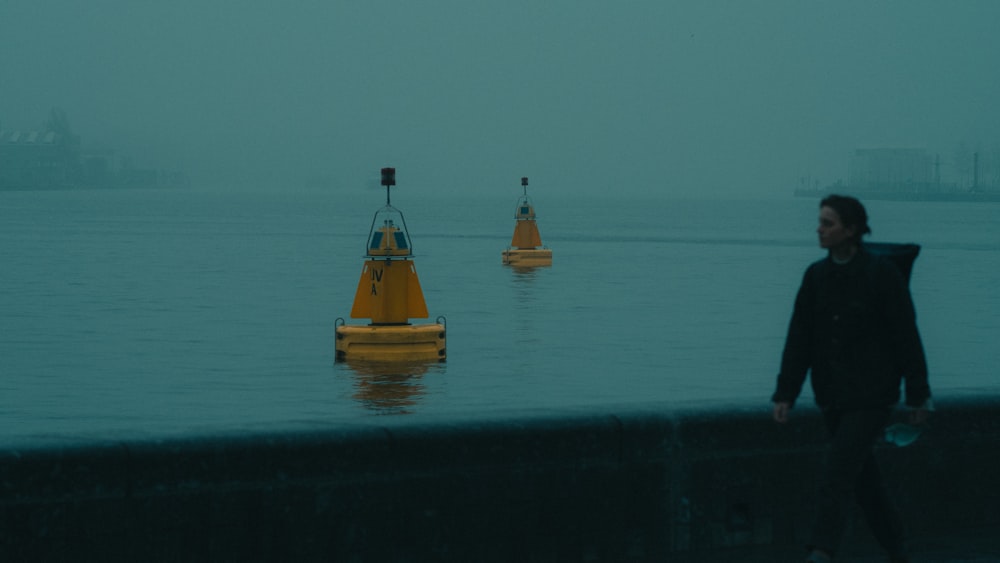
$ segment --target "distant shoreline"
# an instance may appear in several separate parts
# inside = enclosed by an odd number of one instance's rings
[[[834,193],[853,195],[866,200],[899,201],[965,202],[1000,202],[1000,191],[978,192],[910,192],[855,189],[848,186],[842,186],[835,189],[830,188],[822,189],[796,189],[793,194],[797,197],[808,197],[821,198]]]

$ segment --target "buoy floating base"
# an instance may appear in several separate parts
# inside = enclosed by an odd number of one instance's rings
[[[440,316],[437,324],[409,325],[346,325],[341,318],[337,320],[335,343],[336,361],[369,361],[392,362],[423,361],[446,361],[446,326]]]
[[[521,266],[529,267],[534,266],[552,266],[552,249],[507,249],[502,252],[502,261],[504,265]]]

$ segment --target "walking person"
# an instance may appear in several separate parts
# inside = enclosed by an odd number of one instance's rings
[[[828,251],[826,257],[808,266],[795,300],[772,403],[775,422],[786,423],[808,373],[815,398],[831,438],[817,506],[817,517],[808,546],[807,562],[826,563],[836,555],[847,526],[849,512],[855,500],[860,506],[875,537],[893,562],[908,562],[901,520],[884,487],[873,449],[901,396],[900,385],[905,380],[905,403],[910,409],[910,423],[922,424],[933,410],[925,357],[906,280],[891,261],[868,252],[862,244],[862,236],[871,232],[865,207],[854,197],[831,195],[820,201],[818,233],[820,247]]]

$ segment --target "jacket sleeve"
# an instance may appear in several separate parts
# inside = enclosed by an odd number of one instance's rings
[[[806,270],[794,303],[793,313],[789,325],[781,361],[781,367],[777,379],[777,385],[771,402],[786,402],[793,406],[800,393],[807,373],[811,365],[811,345],[813,325],[815,284],[812,280],[812,274],[816,266],[812,265]]]
[[[916,313],[909,289],[901,274],[889,264],[883,264],[879,271],[880,291],[885,308],[885,314],[891,330],[891,340],[897,368],[905,383],[905,402],[909,407],[920,407],[931,395],[928,379],[928,370],[924,350],[916,321]]]

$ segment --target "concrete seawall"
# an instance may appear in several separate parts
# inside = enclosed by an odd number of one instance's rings
[[[797,561],[811,521],[816,476],[826,442],[817,411],[801,407],[787,426],[773,424],[765,407],[671,410],[650,408],[594,413],[567,412],[414,424],[404,418],[378,418],[373,424],[215,435],[165,440],[53,440],[0,444],[0,561],[213,561],[462,561]],[[971,528],[1000,531],[1000,399],[938,399],[938,410],[921,439],[908,447],[880,446],[879,457],[917,548]],[[846,554],[878,554],[860,519],[849,536]]]

